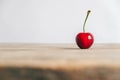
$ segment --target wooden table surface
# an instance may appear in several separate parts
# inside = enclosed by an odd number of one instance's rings
[[[120,80],[120,44],[95,44],[89,49],[80,49],[74,44],[0,44],[0,80]]]

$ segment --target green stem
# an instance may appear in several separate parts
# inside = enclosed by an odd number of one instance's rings
[[[91,11],[89,10],[88,9],[87,13],[83,26],[83,32],[85,32],[85,25],[89,15]]]

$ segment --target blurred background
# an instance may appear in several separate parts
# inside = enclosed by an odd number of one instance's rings
[[[120,43],[120,0],[0,0],[0,43],[75,43],[75,37],[78,33],[82,31],[82,27],[86,14],[87,10],[91,10],[92,11],[88,19],[86,26],[86,32],[90,32],[94,35],[95,39],[95,43]]]

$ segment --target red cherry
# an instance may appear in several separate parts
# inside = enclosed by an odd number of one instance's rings
[[[94,41],[94,38],[92,34],[88,32],[84,33],[84,32],[80,33],[76,36],[76,42],[79,48],[84,49],[90,48],[92,45]]]
[[[83,32],[82,32],[78,34],[77,34],[76,38],[76,42],[79,48],[83,49],[87,49],[91,47],[94,41],[94,38],[92,34],[88,32],[85,32],[85,25],[88,17],[91,11],[89,10],[88,9],[87,15],[84,22],[83,27]]]

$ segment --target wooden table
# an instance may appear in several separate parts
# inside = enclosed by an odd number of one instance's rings
[[[80,49],[74,44],[0,44],[0,80],[120,80],[120,44],[94,44],[92,48],[88,49]]]

